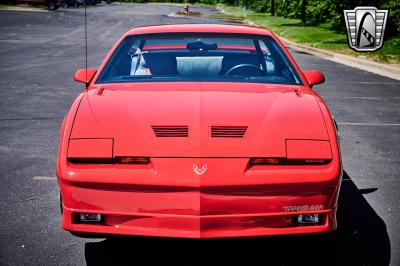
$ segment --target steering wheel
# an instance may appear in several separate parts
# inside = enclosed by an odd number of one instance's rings
[[[241,64],[234,66],[228,70],[225,74],[225,75],[229,75],[236,70],[242,68],[247,68],[249,69],[258,71],[261,74],[259,75],[264,75],[264,71],[258,67],[254,65],[250,64]]]

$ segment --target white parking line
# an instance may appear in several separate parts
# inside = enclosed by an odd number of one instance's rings
[[[359,96],[346,96],[348,97],[344,97],[342,98],[351,99],[359,99],[374,100],[379,100],[384,98],[382,97],[375,97]]]
[[[400,83],[396,82],[377,82],[361,81],[356,81],[354,82],[350,82],[348,83],[363,84],[368,84],[383,85],[400,85]]]
[[[35,176],[34,175],[33,180],[40,181],[52,181],[58,179],[54,176]]]
[[[371,100],[375,100],[392,99],[400,99],[400,97],[395,97],[397,96],[391,97],[377,97],[361,96],[346,96],[348,97],[344,97],[342,98],[353,99],[358,99]]]
[[[345,122],[339,122],[336,124],[341,125],[346,125],[363,126],[400,126],[400,123],[361,123]]]
[[[330,96],[326,96],[322,98],[329,99],[353,99],[370,100],[391,100],[395,99],[396,100],[400,100],[400,97],[395,96],[391,97],[383,97],[365,96],[346,96],[340,97]]]

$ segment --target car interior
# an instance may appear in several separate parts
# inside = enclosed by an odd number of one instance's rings
[[[246,39],[245,41],[238,39],[238,41],[201,38],[195,40],[186,38],[170,40],[156,39],[157,40],[137,39],[126,44],[122,43],[112,57],[99,78],[99,82],[119,82],[149,79],[165,78],[174,79],[190,79],[197,78],[225,80],[230,79],[241,79],[254,80],[261,79],[267,82],[290,84],[299,84],[299,79],[283,52],[278,49],[278,45],[271,40]]]

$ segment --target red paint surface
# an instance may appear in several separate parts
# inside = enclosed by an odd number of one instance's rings
[[[303,74],[306,78],[306,79],[311,86],[314,85],[323,83],[325,80],[325,78],[322,72],[315,70],[305,70],[303,73]]]
[[[186,44],[166,44],[164,45],[144,45],[143,50],[143,51],[148,50],[157,50],[176,49],[186,49]],[[219,45],[221,44],[217,45],[217,49],[224,49],[243,50],[254,50],[255,52],[255,48],[254,46],[238,45]]]
[[[97,71],[96,69],[81,69],[77,70],[74,76],[74,80],[78,82],[85,83],[90,83],[95,75]]]
[[[286,141],[287,157],[289,159],[332,159],[331,149],[329,141],[313,140],[295,140],[289,139]]]
[[[286,49],[282,46],[304,82],[305,86],[245,83],[197,82],[164,82],[105,84],[95,84],[96,76],[73,104],[63,123],[61,131],[57,173],[62,195],[64,212],[62,222],[63,228],[70,231],[81,232],[200,238],[312,233],[332,231],[336,228],[336,208],[342,170],[336,134],[332,118],[324,102],[309,86],[303,75]],[[212,32],[261,34],[276,37],[264,29],[240,26],[192,25],[141,27],[126,34],[139,34],[164,32]],[[68,162],[68,157],[87,157],[97,153],[104,158],[116,156],[141,156],[150,157],[150,165],[89,164],[76,164]],[[248,166],[251,157],[271,157],[305,159],[332,159],[327,165],[266,165]],[[210,126],[248,126],[244,138],[210,138]],[[156,138],[151,125],[188,126],[188,138]],[[297,226],[293,224],[294,215],[305,213],[323,213],[323,224],[312,226]],[[101,225],[76,223],[73,213],[90,212],[105,214],[105,218]],[[200,168],[207,164],[207,171],[199,176],[193,170],[194,163]],[[120,40],[107,57],[97,73],[99,74]],[[300,211],[286,211],[292,206],[304,209]]]
[[[68,157],[73,158],[112,158],[113,154],[113,138],[107,139],[92,139],[88,138],[86,139],[70,139],[68,153]]]

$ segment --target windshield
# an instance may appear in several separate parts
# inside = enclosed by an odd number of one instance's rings
[[[270,36],[238,34],[182,33],[170,34],[155,34],[127,36],[115,51],[101,73],[96,83],[105,83],[145,81],[212,81],[253,82],[283,84],[301,84],[300,78],[279,45]]]

